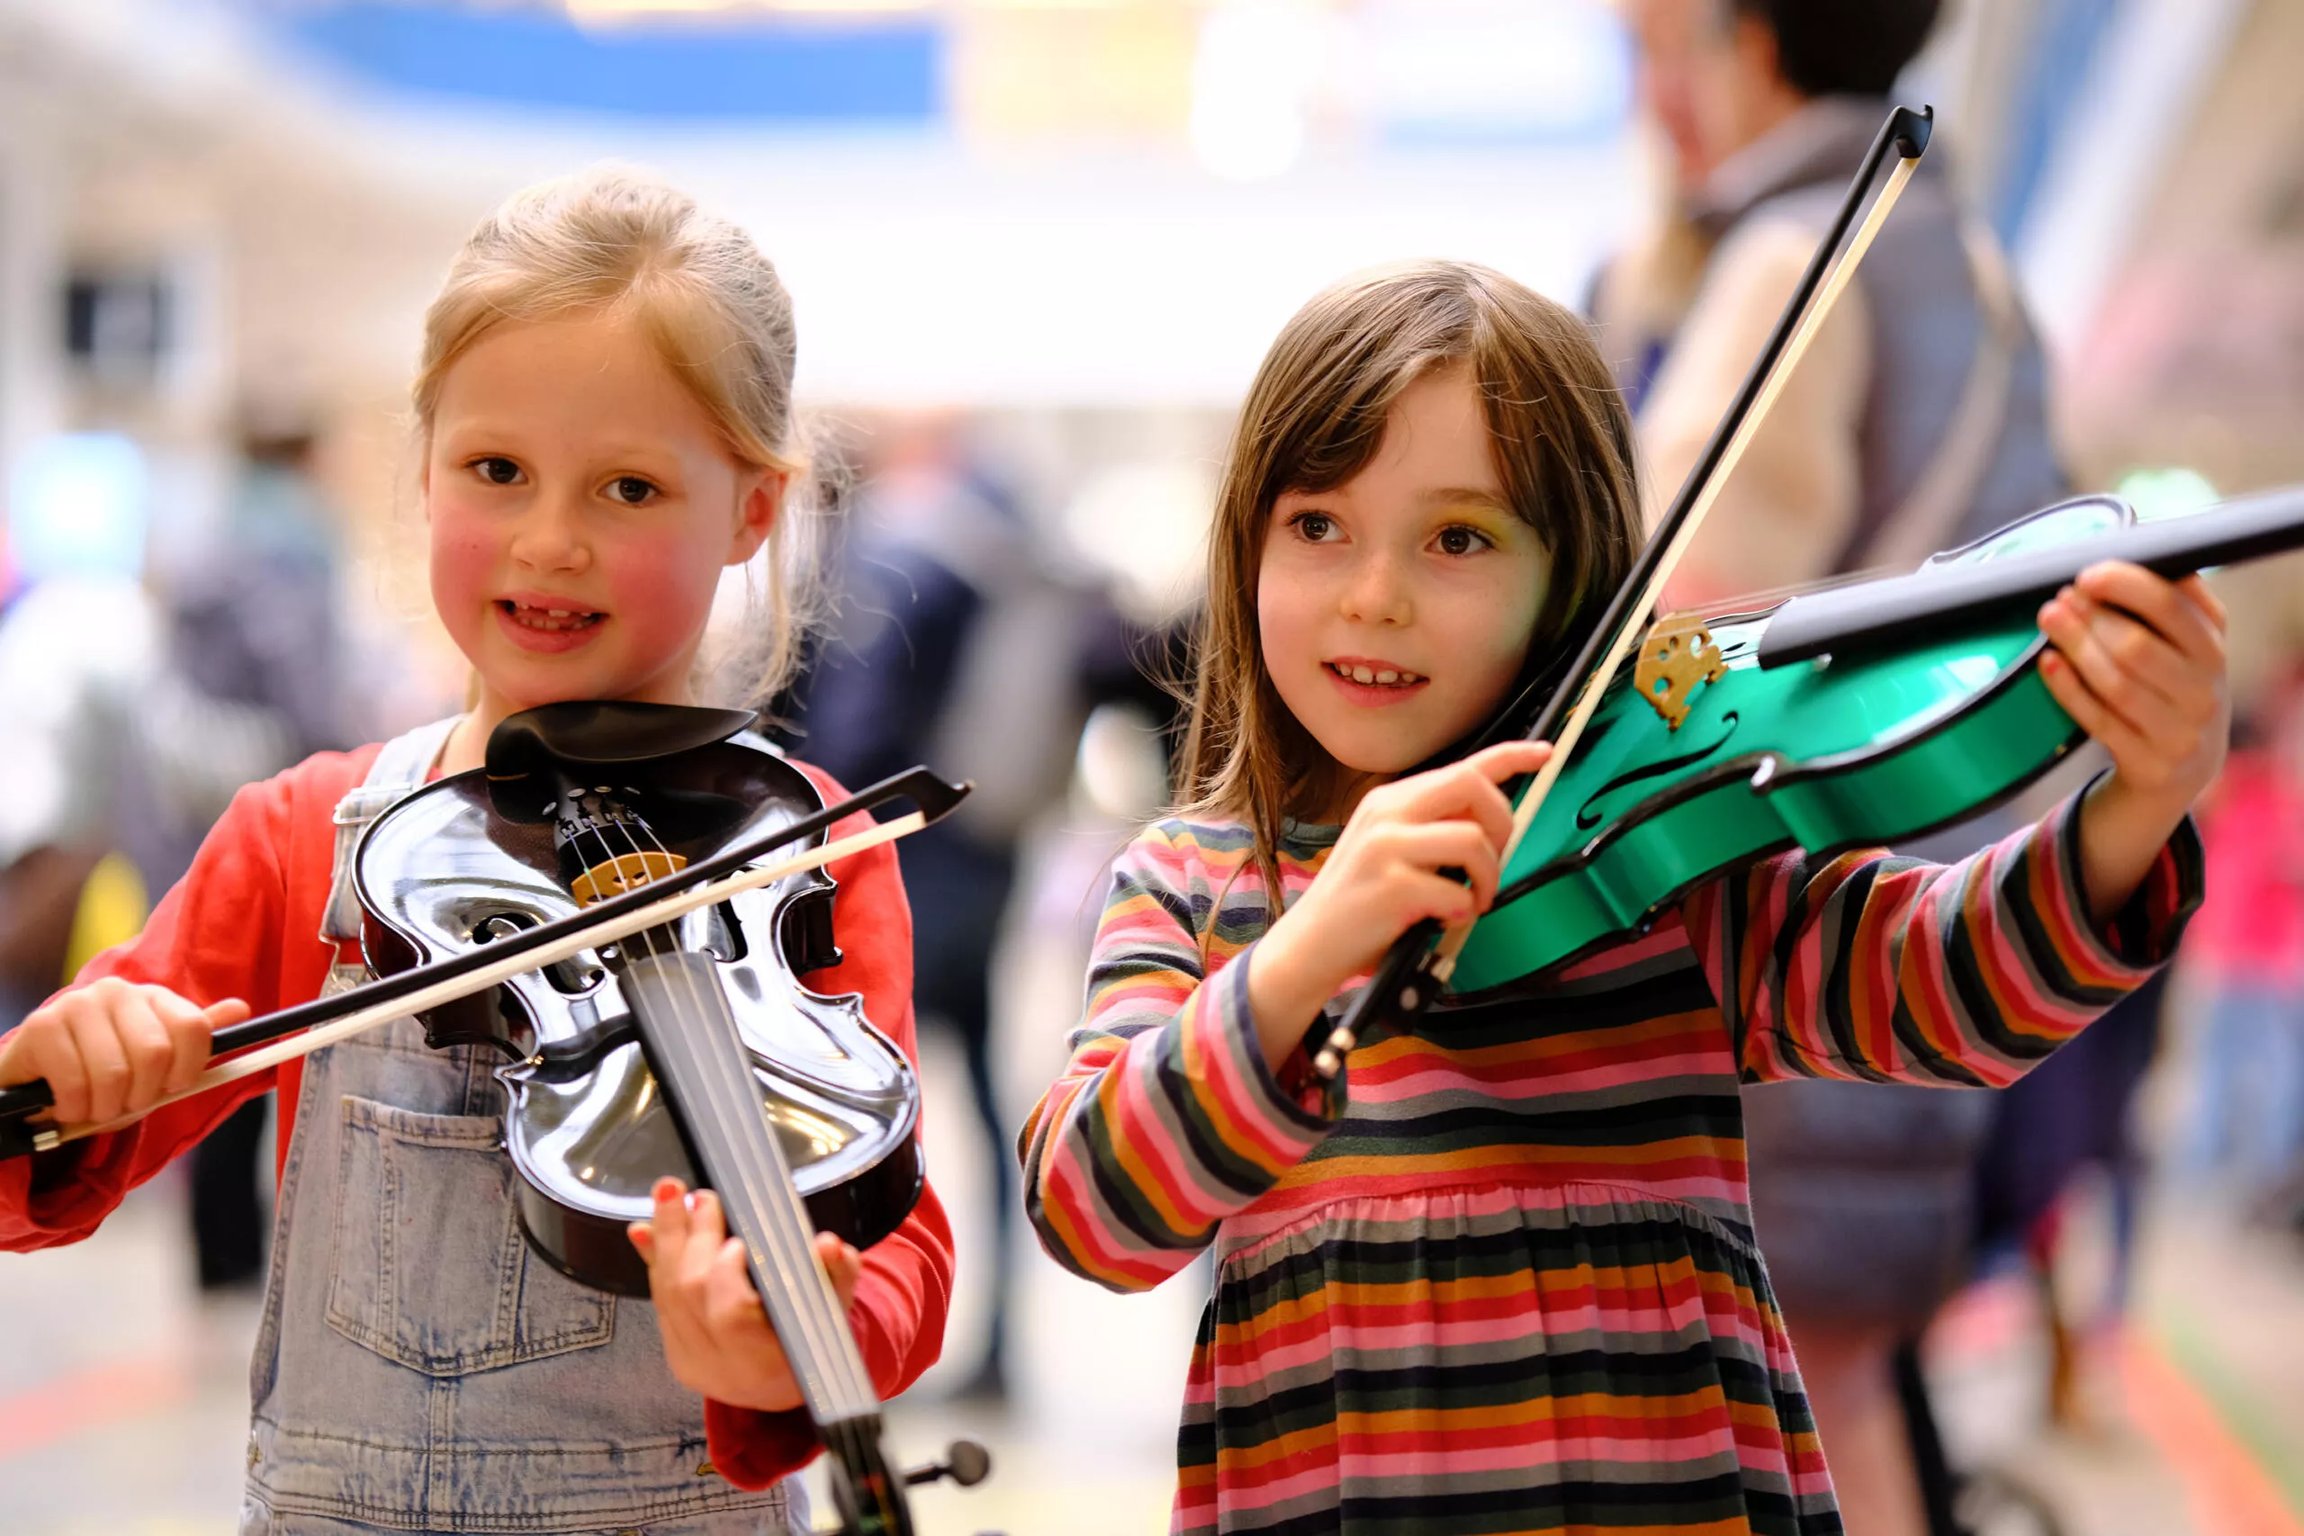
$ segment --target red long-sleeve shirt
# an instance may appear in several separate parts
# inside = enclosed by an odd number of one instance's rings
[[[203,1005],[237,996],[262,1015],[317,997],[337,955],[320,935],[332,874],[335,806],[362,781],[380,749],[372,745],[348,754],[324,753],[237,794],[182,881],[166,895],[137,939],[100,955],[79,974],[75,986],[109,976],[165,986]],[[156,1111],[128,1129],[89,1140],[79,1154],[0,1162],[0,1250],[29,1250],[87,1238],[132,1189],[202,1138],[244,1101],[277,1087],[284,1157],[301,1082],[300,1063],[292,1062]],[[896,1232],[867,1251],[849,1318],[879,1396],[889,1399],[907,1388],[940,1354],[954,1268],[950,1226],[932,1189]],[[806,978],[817,991],[862,993],[868,1016],[915,1062],[910,919],[893,849],[885,844],[832,864],[841,964]],[[811,1460],[819,1444],[804,1411],[767,1414],[706,1402],[707,1451],[718,1472],[740,1487],[766,1487]],[[844,793],[827,775],[807,769],[829,803]],[[866,827],[871,819],[861,813],[832,829],[834,838]]]

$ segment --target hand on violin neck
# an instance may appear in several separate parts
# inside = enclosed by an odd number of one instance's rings
[[[786,1412],[805,1405],[784,1350],[768,1322],[748,1270],[743,1242],[728,1235],[719,1198],[709,1190],[690,1192],[677,1180],[664,1178],[653,1187],[654,1218],[629,1228],[631,1240],[646,1264],[667,1362],[677,1380],[700,1395],[735,1406],[766,1412]],[[846,1316],[862,1272],[861,1254],[833,1233],[818,1233],[813,1243]]]
[[[2173,583],[2135,564],[2110,562],[2090,567],[2039,610],[2041,628],[2055,648],[2040,661],[2042,680],[2059,703],[2112,756],[2114,772],[2091,790],[2082,812],[2080,843],[2088,909],[2103,923],[2129,899],[2174,829],[2222,769],[2230,731],[2223,606],[2197,574]]]
[[[54,1099],[52,1118],[60,1126],[100,1123],[142,1114],[170,1096],[188,1090],[209,1062],[211,1033],[250,1016],[246,1003],[233,998],[204,1007],[166,988],[107,977],[58,995],[0,1040],[0,1088],[44,1078]]]
[[[1478,916],[1493,900],[1512,823],[1512,806],[1500,785],[1538,771],[1551,752],[1548,744],[1514,740],[1492,746],[1457,763],[1378,786],[1361,799],[1311,885],[1256,944],[1248,976],[1250,1006],[1267,1061],[1276,1067],[1296,1049],[1315,1015],[1355,978],[1372,970],[1401,935],[1428,918],[1448,925]]]

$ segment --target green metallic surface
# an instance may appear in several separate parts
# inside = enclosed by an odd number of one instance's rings
[[[1477,922],[1448,981],[1458,996],[1483,993],[1576,957],[1636,928],[1703,879],[1790,845],[1816,852],[1889,844],[1965,818],[2021,789],[2083,738],[2039,678],[2035,663],[2045,641],[2028,612],[1994,626],[1921,637],[1897,655],[1811,661],[1763,671],[1753,657],[1767,615],[1713,621],[1712,634],[1728,666],[1719,681],[1697,684],[1677,732],[1633,692],[1629,669],[1620,674],[1504,872],[1502,887],[1530,887]],[[2035,517],[1954,558],[1965,563],[2102,530],[2108,519],[2095,507]]]

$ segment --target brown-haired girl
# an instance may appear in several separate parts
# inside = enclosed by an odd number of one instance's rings
[[[131,1116],[190,1084],[206,1063],[211,1029],[352,985],[364,976],[347,856],[371,818],[433,774],[477,768],[492,728],[512,712],[567,699],[692,702],[699,647],[724,568],[766,560],[772,577],[763,694],[790,664],[809,568],[790,540],[801,463],[791,407],[794,319],[782,281],[745,233],[656,182],[611,169],[518,194],[471,236],[429,314],[416,396],[433,600],[475,676],[470,709],[381,746],[320,756],[241,792],[138,940],[104,955],[0,1044],[0,1085],[45,1077],[66,1123]],[[796,1471],[816,1453],[815,1432],[714,1197],[663,1180],[633,1241],[649,1265],[652,1309],[580,1287],[530,1253],[514,1220],[494,1052],[430,1050],[416,1021],[407,1019],[30,1162],[0,1164],[0,1248],[30,1249],[86,1238],[123,1197],[255,1094],[278,1086],[283,1126],[277,1231],[254,1367],[244,1533],[343,1536],[372,1530],[582,1532],[643,1527],[672,1536],[807,1529]],[[949,1228],[932,1192],[899,1229],[862,1256],[828,1235],[817,1242],[882,1398],[906,1388],[938,1355],[953,1267]],[[834,864],[842,962],[809,983],[863,994],[869,1017],[912,1054],[909,920],[892,851],[882,847]]]
[[[2198,893],[2198,849],[2184,816],[2224,752],[2222,616],[2203,587],[2107,565],[2043,608],[2050,685],[2118,766],[2037,826],[1959,865],[1790,853],[1696,889],[1649,932],[1524,986],[1514,998],[1436,1012],[1419,1033],[1364,1039],[1332,1085],[1310,1074],[1303,1044],[1412,924],[1470,918],[1491,900],[1510,812],[1500,785],[1539,766],[1545,746],[1510,742],[1427,772],[1580,637],[1635,556],[1631,432],[1606,370],[1574,317],[1491,270],[1433,262],[1358,277],[1314,299],[1282,332],[1249,392],[1219,499],[1179,813],[1147,829],[1120,858],[1090,965],[1085,1026],[1022,1138],[1030,1217],[1058,1261],[1115,1289],[1149,1288],[1213,1245],[1218,1267],[1186,1390],[1174,1528],[1180,1532],[1835,1531],[1842,1529],[1798,1373],[1752,1235],[1740,1137],[1739,1085],[1800,1075],[2004,1085],[2164,960]]]

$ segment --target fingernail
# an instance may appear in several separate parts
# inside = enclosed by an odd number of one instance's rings
[[[683,1202],[686,1209],[692,1212],[697,1208],[698,1200],[698,1192],[690,1191],[683,1198]]]

